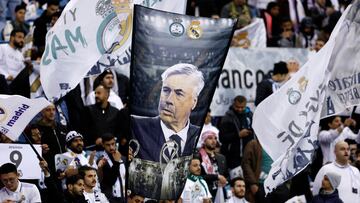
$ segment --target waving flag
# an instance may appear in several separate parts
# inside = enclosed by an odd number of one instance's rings
[[[311,162],[311,158],[317,144],[317,136],[320,118],[326,116],[336,113],[348,106],[358,104],[359,100],[355,97],[342,97],[341,92],[345,95],[352,91],[354,93],[359,86],[356,76],[358,64],[357,59],[360,47],[356,36],[359,36],[359,1],[357,1],[346,10],[338,22],[329,40],[323,48],[317,53],[317,57],[312,58],[285,84],[276,92],[261,103],[256,109],[254,116],[253,128],[262,146],[274,161],[268,176],[264,183],[266,193],[270,192],[279,185],[297,174]],[[330,100],[332,105],[328,105],[328,100]],[[345,59],[349,61],[343,63]]]
[[[35,115],[50,104],[45,98],[31,99],[16,95],[12,96],[8,95],[0,95],[0,132],[8,137],[13,140],[17,140],[23,130],[28,124]]]

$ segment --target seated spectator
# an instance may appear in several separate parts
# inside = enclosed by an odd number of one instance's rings
[[[41,199],[39,191],[35,185],[28,183],[26,183],[19,181],[19,174],[15,165],[11,163],[4,163],[0,168],[0,177],[1,181],[4,186],[0,191],[0,202],[19,202],[36,203],[40,203]]]
[[[144,197],[137,195],[133,193],[132,192],[129,196],[128,194],[128,201],[126,202],[131,203],[144,203]]]
[[[321,203],[325,202],[338,203],[343,203],[343,202],[339,197],[338,191],[337,188],[339,185],[341,181],[341,176],[338,174],[334,172],[330,172],[329,170],[324,176],[322,181],[322,185],[320,191],[318,195],[314,196],[312,203]]]
[[[0,3],[0,30],[4,30],[2,29],[4,28],[6,23],[6,19],[9,17],[12,19],[16,18],[15,17],[13,14],[15,7],[21,4],[22,0],[1,0]]]
[[[296,32],[295,34],[294,29],[292,21],[289,19],[287,18],[282,21],[282,26],[281,24],[282,30],[281,34],[277,43],[279,47],[292,47],[292,48],[296,47]]]
[[[23,30],[19,30],[13,29],[10,35],[10,39],[9,43],[3,44],[0,45],[0,74],[4,75],[8,83],[11,83],[14,79],[20,72],[20,71],[24,69],[25,65],[24,62],[24,58],[21,52],[22,47],[23,48],[24,44],[24,40],[25,34]]]
[[[15,19],[11,21],[11,23],[14,29],[21,30],[23,30],[26,36],[29,31],[30,25],[25,22],[26,6],[27,5],[21,4],[15,7]]]
[[[94,203],[98,202],[105,203],[109,203],[108,199],[106,197],[101,191],[96,188],[97,180],[97,174],[96,169],[93,168],[88,166],[81,166],[79,169],[79,174],[84,180],[84,194],[85,198],[88,203]]]
[[[186,183],[183,191],[178,202],[180,203],[184,202],[199,203],[210,203],[212,197],[209,191],[206,181],[202,178],[201,173],[201,163],[199,159],[195,157],[190,161],[189,166],[189,171],[190,173],[186,181]]]
[[[281,26],[280,11],[280,7],[278,3],[274,2],[269,2],[267,6],[267,9],[262,13],[262,17],[264,20],[266,28],[267,38],[267,46],[272,47],[276,47],[277,45],[277,40],[281,33]]]
[[[298,41],[297,47],[302,48],[310,48],[314,46],[315,44],[315,42],[318,37],[317,32],[316,34],[315,26],[313,23],[312,19],[310,17],[306,17],[301,21],[300,28],[300,32],[297,37],[297,41]]]
[[[237,29],[238,28],[239,29],[251,23],[252,18],[260,16],[259,15],[259,11],[254,7],[247,4],[246,0],[233,0],[233,1],[227,4],[222,8],[221,13],[221,17],[224,18],[229,18],[238,19]]]

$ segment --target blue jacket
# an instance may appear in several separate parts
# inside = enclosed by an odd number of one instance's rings
[[[339,197],[338,190],[336,189],[333,193],[329,194],[322,194],[320,193],[313,198],[312,203],[343,203],[343,202]]]

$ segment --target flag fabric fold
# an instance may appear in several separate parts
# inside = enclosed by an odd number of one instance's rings
[[[292,178],[307,166],[311,162],[311,158],[318,142],[317,136],[319,128],[319,121],[322,117],[331,115],[359,101],[347,102],[340,103],[334,111],[335,99],[341,100],[336,91],[332,91],[334,87],[331,83],[331,78],[337,78],[341,75],[347,74],[351,75],[356,69],[356,57],[359,53],[356,49],[356,44],[352,41],[344,42],[347,37],[355,37],[359,27],[354,17],[358,14],[358,7],[359,3],[357,0],[353,5],[348,7],[338,22],[329,40],[323,48],[317,53],[316,57],[311,58],[308,62],[304,64],[298,72],[276,92],[262,102],[255,110],[253,122],[253,127],[261,145],[274,161],[268,176],[264,183],[264,188],[266,193],[272,192],[277,186]],[[343,60],[348,60],[349,67],[341,65]],[[329,106],[326,98],[330,98],[334,104]],[[348,85],[349,89],[354,88],[355,82]],[[332,113],[327,109],[333,108]],[[350,66],[351,62],[355,64]],[[345,53],[350,55],[344,56]]]

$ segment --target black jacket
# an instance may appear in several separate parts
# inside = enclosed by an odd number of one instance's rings
[[[343,203],[343,202],[339,197],[338,190],[336,189],[333,193],[329,194],[319,194],[314,197],[312,201],[312,203]]]

